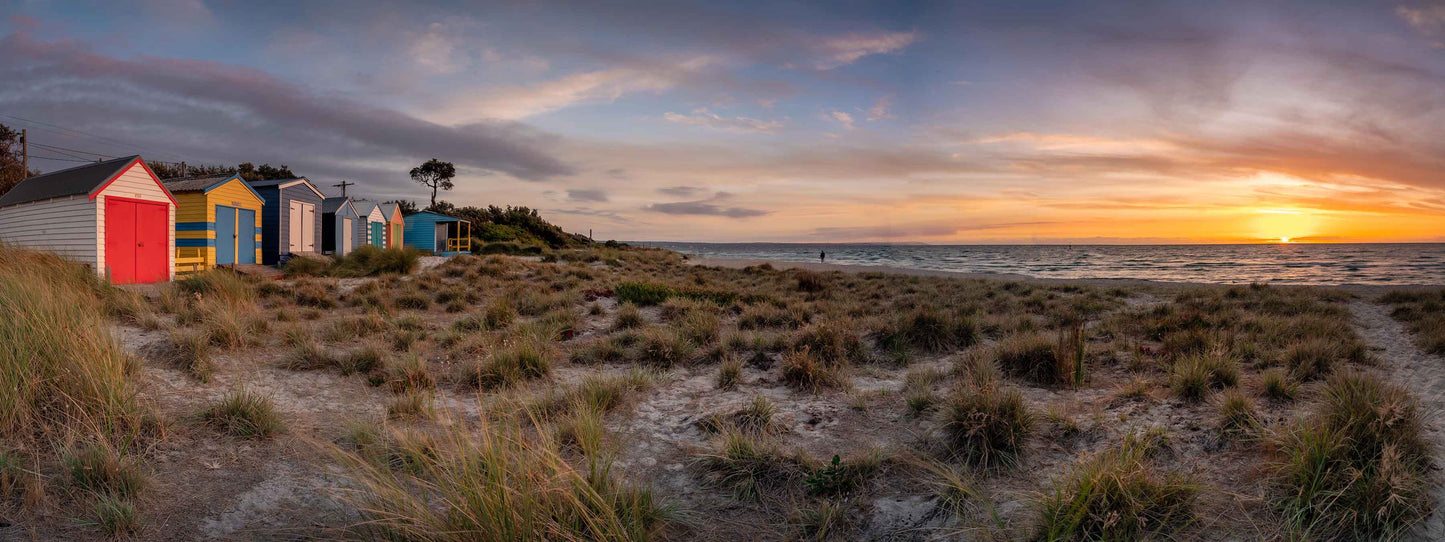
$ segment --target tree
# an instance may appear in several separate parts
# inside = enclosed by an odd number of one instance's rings
[[[454,186],[451,180],[457,174],[453,163],[440,161],[436,158],[432,158],[421,165],[410,170],[410,177],[416,182],[432,189],[431,200],[431,205],[436,206],[438,190],[451,190]]]
[[[23,166],[20,150],[20,133],[0,123],[0,195],[4,194],[24,180],[27,176]],[[39,170],[30,170],[29,176],[38,175]]]
[[[234,173],[238,174],[246,181],[289,179],[299,177],[283,164],[279,168],[264,164],[258,167],[248,161],[235,166],[211,165],[190,165],[182,172],[179,164],[155,161],[150,161],[146,164],[163,180],[175,178],[205,176]]]
[[[408,200],[391,200],[383,203],[396,204],[403,215],[410,215],[419,212],[419,209],[416,203]]]

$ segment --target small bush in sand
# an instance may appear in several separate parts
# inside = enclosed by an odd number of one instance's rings
[[[808,495],[826,497],[837,497],[851,494],[862,486],[879,471],[882,465],[882,456],[876,452],[859,458],[843,461],[840,455],[834,455],[831,462],[813,470],[802,481]]]
[[[401,393],[409,390],[426,389],[434,389],[436,382],[435,378],[431,373],[425,360],[415,354],[409,354],[389,359],[382,365],[379,377],[394,393]]]
[[[949,397],[945,406],[945,420],[942,427],[948,447],[952,453],[973,464],[993,466],[1010,464],[1023,449],[1035,426],[1035,415],[1025,404],[1021,393],[1017,389],[993,387],[978,389],[961,388]]]
[[[697,345],[705,345],[714,343],[718,340],[720,322],[719,318],[714,312],[698,310],[688,312],[682,316],[676,327],[680,336]]]
[[[178,279],[171,284],[178,291],[187,295],[199,295],[216,298],[233,305],[250,303],[256,299],[256,290],[243,276],[235,272],[224,269],[212,269]]]
[[[763,436],[736,430],[726,430],[716,437],[717,442],[713,451],[698,456],[695,461],[705,474],[705,481],[708,485],[731,489],[737,499],[746,500],[758,498],[762,492],[787,486],[799,481],[811,471],[811,465],[802,457],[795,455],[786,455]]]
[[[646,365],[657,368],[670,368],[675,365],[685,362],[691,359],[696,349],[696,345],[676,332],[667,328],[656,327],[645,330],[641,335],[638,344],[638,360]]]
[[[337,356],[329,349],[319,345],[307,338],[298,345],[290,355],[284,361],[284,367],[290,370],[302,371],[323,369],[337,365]]]
[[[670,508],[657,503],[649,489],[625,484],[611,473],[610,462],[600,457],[580,469],[567,461],[557,440],[530,434],[515,426],[491,426],[480,428],[481,438],[460,429],[448,431],[416,453],[404,453],[404,469],[386,456],[375,458],[366,454],[336,451],[359,488],[342,496],[363,516],[351,536],[363,538],[457,542],[473,540],[649,540],[658,536],[671,517]],[[407,447],[394,443],[391,448],[400,452]],[[390,440],[399,441],[401,433],[392,433]]]
[[[495,350],[487,360],[478,366],[474,383],[484,389],[492,389],[506,387],[528,380],[545,377],[550,374],[553,364],[553,353],[550,348],[531,340],[521,340],[509,345],[503,346]]]
[[[569,413],[580,407],[600,413],[609,412],[623,405],[628,395],[649,389],[655,384],[654,375],[644,370],[634,370],[625,375],[587,375],[578,385],[571,387],[560,393],[550,392],[541,400],[530,405],[529,411],[544,419],[549,419]]]
[[[1277,368],[1265,371],[1261,376],[1263,396],[1277,402],[1289,402],[1294,400],[1298,392],[1298,385],[1285,370]]]
[[[280,269],[287,275],[297,277],[304,276],[318,276],[327,274],[331,267],[334,260],[327,258],[292,255]]]
[[[1318,539],[1389,539],[1400,535],[1431,511],[1432,446],[1423,434],[1422,412],[1406,390],[1386,383],[1376,376],[1357,372],[1339,372],[1330,378],[1308,417],[1278,434],[1274,440],[1281,458],[1275,463],[1277,504],[1290,531],[1296,536]]]
[[[1237,436],[1249,433],[1255,429],[1257,422],[1253,401],[1243,393],[1236,389],[1231,389],[1222,393],[1219,397],[1216,408],[1219,418],[1219,427],[1222,433],[1227,436]]]
[[[645,325],[645,321],[637,305],[630,303],[622,303],[618,307],[615,313],[612,328],[614,330],[634,329]]]
[[[1285,349],[1283,358],[1293,377],[1301,381],[1310,381],[1328,376],[1336,363],[1342,356],[1335,343],[1329,340],[1321,338],[1306,338],[1291,344]]]
[[[844,370],[843,366],[828,364],[813,354],[807,346],[800,349],[791,350],[782,356],[781,364],[781,373],[782,381],[795,389],[809,391],[816,393],[823,387],[829,387],[840,388],[845,386],[847,381],[843,374]]]
[[[140,528],[140,523],[135,508],[128,500],[107,496],[100,496],[96,501],[92,513],[94,525],[103,533],[113,538],[122,538],[135,534]]]
[[[1056,342],[1042,333],[1028,332],[1008,336],[1000,340],[995,348],[995,359],[998,365],[1009,376],[1022,378],[1041,385],[1055,385],[1067,382],[1072,377],[1073,369],[1071,360],[1067,357],[1061,358],[1057,353]]]
[[[666,286],[658,284],[634,282],[628,282],[617,285],[614,292],[620,302],[626,302],[641,306],[659,305],[673,295],[673,290]]]
[[[880,337],[880,345],[886,349],[898,351],[909,350],[927,353],[937,353],[955,349],[966,348],[976,343],[980,337],[979,327],[973,317],[968,315],[950,315],[932,308],[921,308],[902,317],[890,327],[883,331]]]
[[[329,271],[331,275],[341,277],[351,277],[372,276],[390,273],[408,275],[417,268],[422,252],[412,248],[382,248],[369,245],[364,245],[355,249],[335,262]]]
[[[227,392],[221,400],[213,404],[203,412],[202,417],[207,424],[235,437],[250,439],[268,438],[284,430],[284,425],[270,398],[245,388]]]
[[[429,309],[431,305],[430,299],[418,292],[404,292],[396,297],[393,302],[397,309],[417,310],[422,311]]]
[[[301,306],[329,310],[337,307],[336,293],[327,284],[315,279],[302,279],[296,281],[292,289],[296,304]]]
[[[96,493],[121,498],[133,498],[146,486],[146,478],[138,466],[122,457],[120,453],[110,446],[98,443],[83,446],[73,450],[64,457],[71,483],[75,487]]]
[[[409,419],[413,420],[428,419],[432,418],[432,398],[429,393],[417,390],[409,390],[399,395],[394,396],[389,400],[386,410],[388,419]]]
[[[823,275],[809,271],[803,270],[795,270],[793,273],[797,290],[801,292],[816,293],[825,291],[828,287],[828,282]]]
[[[1121,448],[1102,452],[1086,460],[1065,477],[1043,498],[1036,540],[1132,540],[1152,538],[1155,533],[1170,532],[1193,519],[1192,507],[1200,488],[1187,477],[1172,473],[1160,473],[1149,464],[1149,448],[1135,441],[1127,440]]]
[[[206,336],[196,332],[190,332],[179,330],[172,330],[169,337],[169,344],[168,355],[173,365],[189,373],[202,383],[209,382],[216,368],[215,362],[211,358],[211,344]]]
[[[338,359],[338,365],[343,375],[348,375],[356,373],[364,374],[384,366],[389,358],[388,352],[382,347],[376,344],[368,343],[350,352],[344,357]]]
[[[1238,364],[1225,355],[1195,354],[1175,360],[1171,373],[1171,386],[1177,397],[1190,402],[1203,400],[1212,389],[1223,389],[1238,385],[1239,373]]]
[[[730,358],[722,363],[719,369],[716,385],[719,390],[730,390],[735,389],[741,380],[742,366],[742,361],[735,358]]]
[[[491,330],[498,330],[508,328],[516,319],[517,315],[516,311],[511,302],[505,299],[499,298],[489,304],[484,314],[484,320],[485,328]]]
[[[855,323],[849,319],[841,317],[834,317],[817,321],[799,330],[794,336],[792,345],[795,350],[805,349],[825,365],[831,368],[843,367],[852,362],[867,362],[868,352],[857,330]]]

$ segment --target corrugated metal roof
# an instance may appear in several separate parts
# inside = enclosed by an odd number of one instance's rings
[[[398,209],[398,205],[394,203],[382,203],[380,205],[382,212],[385,216],[386,220],[391,221],[394,216],[396,216]]]
[[[0,197],[0,207],[79,194],[87,194],[121,173],[133,162],[140,158],[138,154],[125,157],[80,166],[28,178]]]
[[[233,173],[227,173],[221,174],[199,176],[171,179],[162,181],[163,185],[169,190],[174,193],[179,192],[185,192],[204,191],[215,185],[238,176]]]
[[[353,204],[359,215],[365,216],[369,215],[373,209],[377,207],[377,202],[370,200],[353,200]]]
[[[323,200],[323,213],[333,213],[343,206],[350,204],[351,201],[349,197],[328,197]],[[355,211],[355,206],[353,205],[353,211]]]

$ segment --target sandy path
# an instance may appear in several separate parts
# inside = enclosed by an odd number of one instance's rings
[[[1404,325],[1389,316],[1388,308],[1375,301],[1357,301],[1351,303],[1350,308],[1364,338],[1384,361],[1387,374],[1396,383],[1410,389],[1425,410],[1425,434],[1435,445],[1437,466],[1445,466],[1445,428],[1438,414],[1445,411],[1445,359],[1423,352],[1414,345],[1413,338]],[[1445,480],[1437,479],[1431,492],[1437,510],[1419,526],[1414,534],[1419,540],[1445,540]]]

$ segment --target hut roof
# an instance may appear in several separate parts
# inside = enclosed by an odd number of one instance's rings
[[[125,157],[74,167],[28,178],[0,197],[0,207],[79,194],[88,194],[105,185],[141,159],[139,155]]]

